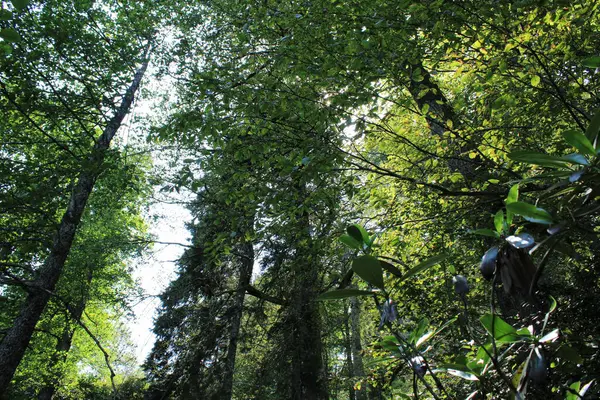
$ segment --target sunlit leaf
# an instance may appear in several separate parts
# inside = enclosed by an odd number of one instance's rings
[[[508,342],[506,343],[514,342],[522,340],[524,336],[517,333],[517,330],[499,317],[488,313],[481,317],[480,320],[485,329],[491,334],[492,334],[496,341],[501,342]]]
[[[594,156],[596,152],[592,144],[588,138],[581,132],[577,130],[568,130],[562,132],[562,136],[570,145],[574,147],[582,153],[587,155]]]
[[[553,222],[550,214],[546,211],[531,204],[517,201],[506,205],[507,209],[514,213],[514,214],[519,215],[531,222],[543,224],[550,224]]]
[[[502,234],[504,230],[504,210],[500,210],[495,214],[494,219],[494,224],[495,228],[498,233]]]

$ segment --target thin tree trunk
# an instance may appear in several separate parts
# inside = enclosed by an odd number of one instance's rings
[[[352,360],[352,342],[350,326],[349,322],[350,316],[345,307],[344,314],[344,332],[345,336],[344,341],[346,356],[347,372],[349,380],[349,400],[356,400],[354,386],[354,368]]]
[[[221,400],[228,400],[232,398],[233,379],[235,367],[236,355],[241,321],[243,313],[243,308],[246,290],[250,283],[254,261],[254,251],[251,242],[246,242],[242,245],[241,258],[241,265],[234,306],[235,311],[231,322],[229,342],[225,364],[225,371],[222,377],[222,383],[220,396]]]
[[[350,300],[351,305],[350,309],[351,325],[351,345],[353,365],[353,374],[355,378],[364,378],[365,375],[362,357],[361,332],[360,331],[360,304],[358,298],[352,297]],[[367,389],[366,385],[361,385],[361,389],[355,391],[355,400],[367,400]]]
[[[50,252],[43,265],[39,276],[34,282],[22,308],[13,325],[8,331],[0,344],[0,397],[5,397],[14,374],[25,353],[34,331],[36,325],[54,290],[68,256],[78,227],[89,196],[101,171],[101,167],[111,142],[126,115],[130,109],[139,86],[148,64],[147,58],[137,71],[131,84],[127,90],[118,109],[105,128],[102,134],[97,141],[91,154],[87,161],[88,165],[83,168],[71,195],[70,201],[61,221]]]

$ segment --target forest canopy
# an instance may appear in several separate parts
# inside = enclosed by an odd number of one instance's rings
[[[3,0],[0,12],[0,358],[0,399],[352,399],[577,399],[598,397],[600,292],[600,137],[600,1],[533,0],[261,1]],[[176,276],[161,294],[153,330],[156,341],[142,368],[136,365],[125,317],[143,294],[132,267],[152,251],[151,209],[179,193],[186,193],[191,238],[177,262]],[[133,118],[135,107],[146,107],[143,120]]]

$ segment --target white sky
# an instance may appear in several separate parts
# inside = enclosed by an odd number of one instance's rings
[[[179,257],[185,248],[177,245],[154,244],[152,255],[140,261],[133,277],[139,282],[146,295],[158,295],[165,289],[171,280],[175,278],[176,265],[172,262]],[[190,237],[189,231],[185,227],[185,223],[191,220],[190,212],[182,205],[158,203],[151,207],[150,212],[161,217],[152,227],[151,232],[158,242],[170,242],[187,244]],[[160,300],[155,297],[148,297],[133,308],[136,317],[128,323],[132,340],[136,345],[136,356],[138,363],[142,364],[152,348],[155,339],[152,329],[157,308],[160,304]]]

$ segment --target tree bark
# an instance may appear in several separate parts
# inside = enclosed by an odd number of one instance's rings
[[[233,379],[235,368],[236,355],[241,321],[243,313],[243,308],[246,290],[250,283],[254,259],[254,251],[251,242],[246,242],[242,244],[239,280],[235,297],[234,310],[234,314],[231,321],[229,342],[226,357],[224,374],[222,378],[221,394],[220,395],[221,400],[228,400],[232,398]]]
[[[362,356],[361,334],[360,329],[360,304],[358,298],[352,297],[350,300],[351,305],[350,309],[351,325],[351,348],[352,354],[353,376],[356,378],[365,378],[364,366]],[[366,385],[362,385],[360,390],[355,390],[355,400],[367,400],[367,390]]]
[[[344,313],[344,333],[345,337],[344,339],[346,358],[347,372],[349,380],[349,385],[348,389],[349,393],[349,400],[356,400],[354,386],[354,368],[352,360],[352,342],[350,326],[349,322],[350,318],[350,315],[345,308]]]
[[[0,344],[0,398],[5,398],[11,381],[17,368],[23,357],[31,339],[36,325],[51,296],[60,277],[66,260],[68,256],[87,201],[94,187],[95,182],[101,172],[101,167],[111,142],[126,115],[130,109],[148,64],[147,57],[137,71],[131,84],[125,93],[119,107],[96,142],[91,155],[87,160],[87,165],[83,166],[56,234],[50,252],[41,269],[39,277],[35,280],[22,308],[13,325],[8,331]]]

